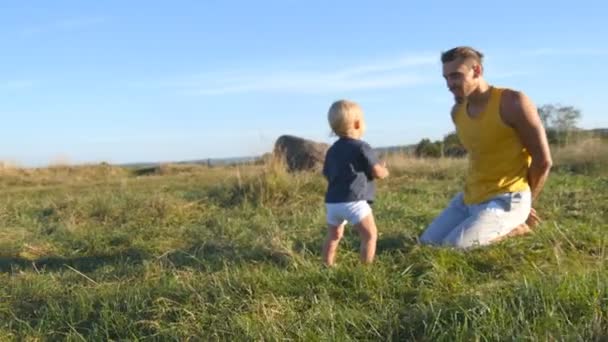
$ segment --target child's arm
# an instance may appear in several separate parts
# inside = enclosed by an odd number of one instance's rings
[[[383,161],[382,165],[381,163],[377,163],[372,166],[372,176],[377,179],[383,179],[389,176],[389,172],[387,168],[386,169],[386,165]]]
[[[381,179],[386,178],[389,174],[388,170],[387,170],[385,162],[380,162],[377,155],[370,146],[366,142],[362,147],[362,154],[366,161],[367,165],[367,169],[366,174],[367,172],[368,177],[375,179]]]

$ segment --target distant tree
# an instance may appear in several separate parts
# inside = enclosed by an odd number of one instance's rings
[[[456,132],[451,132],[445,136],[444,136],[442,145],[443,151],[443,155],[447,157],[461,157],[465,155],[466,151],[464,147],[461,143],[458,137]]]
[[[565,107],[558,107],[552,117],[552,121],[553,127],[557,129],[559,133],[560,132],[567,131],[571,131],[577,129],[577,124],[580,119],[582,115],[580,110],[572,106],[567,106]]]
[[[547,136],[550,143],[563,145],[568,144],[568,142],[576,131],[578,130],[577,125],[582,115],[581,111],[579,109],[572,106],[566,106],[550,104],[546,104],[538,108],[539,115],[547,132]]]
[[[418,157],[428,157],[437,158],[441,157],[442,153],[442,143],[438,141],[432,143],[430,139],[425,138],[420,141],[416,146],[415,155]]]
[[[552,114],[555,110],[555,106],[551,104],[546,104],[538,108],[538,113],[540,117],[541,121],[546,129],[549,129],[551,126],[551,122]]]

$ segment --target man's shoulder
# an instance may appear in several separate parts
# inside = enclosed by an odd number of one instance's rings
[[[523,91],[517,90],[510,88],[503,88],[502,90],[500,102],[500,114],[503,121],[509,126],[513,127],[516,123],[519,120],[523,117],[527,107],[529,106],[531,102],[527,96]]]
[[[513,109],[521,107],[523,101],[526,97],[526,94],[522,91],[510,88],[502,88],[500,103],[502,109]]]

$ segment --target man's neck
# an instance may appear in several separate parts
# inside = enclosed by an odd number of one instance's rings
[[[473,105],[483,104],[487,102],[491,94],[491,89],[490,85],[486,82],[485,81],[481,81],[478,88],[473,93],[469,95],[467,101],[468,99],[469,104],[475,104]]]

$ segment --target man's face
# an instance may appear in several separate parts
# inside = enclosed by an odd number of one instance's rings
[[[453,93],[456,103],[463,103],[468,96],[475,91],[478,86],[480,71],[480,65],[460,59],[454,60],[454,61],[443,63],[443,76],[446,81],[448,89]]]

